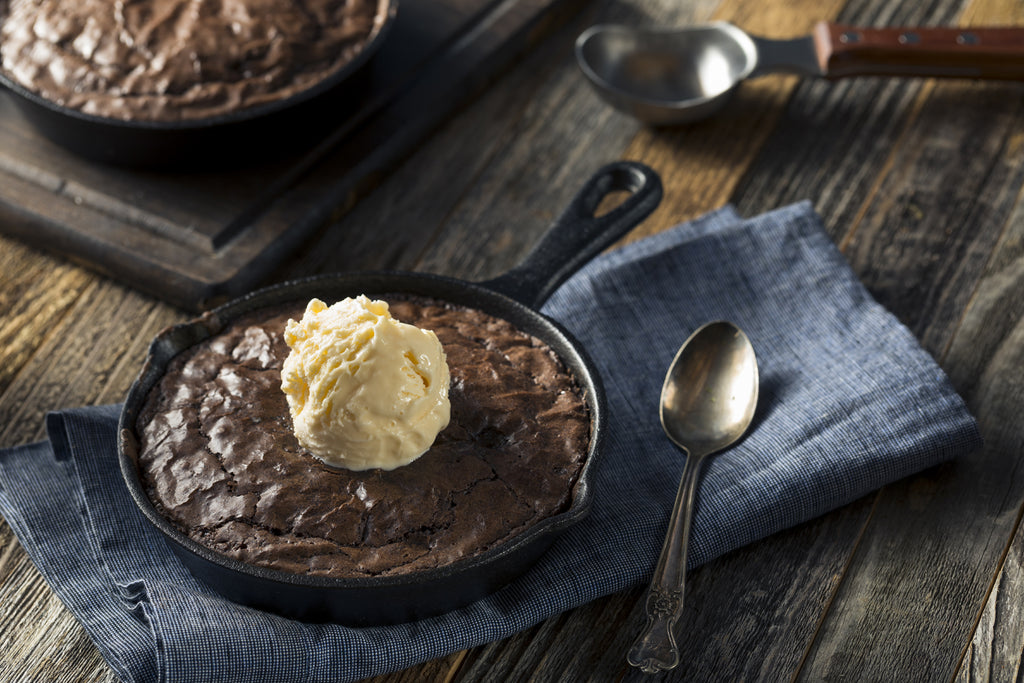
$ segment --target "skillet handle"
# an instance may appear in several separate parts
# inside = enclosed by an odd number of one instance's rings
[[[651,168],[637,162],[621,161],[602,167],[587,182],[541,240],[520,264],[499,277],[479,284],[514,299],[531,308],[539,308],[560,285],[587,262],[637,225],[657,207],[662,197],[662,185],[659,177]],[[602,200],[612,192],[626,191],[632,194],[615,208],[599,217],[595,213]]]

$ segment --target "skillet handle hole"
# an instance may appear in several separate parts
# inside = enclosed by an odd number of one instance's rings
[[[598,205],[594,212],[594,217],[598,218],[611,212],[619,206],[633,194],[631,192],[623,190],[615,190],[606,195]]]

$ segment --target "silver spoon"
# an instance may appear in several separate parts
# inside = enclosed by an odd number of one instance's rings
[[[864,28],[819,22],[811,35],[789,40],[772,40],[752,35],[725,21],[684,28],[636,28],[619,25],[595,25],[580,35],[575,45],[576,59],[585,76],[608,103],[640,120],[655,125],[689,123],[717,113],[743,80],[775,72],[830,78],[872,75],[1024,80],[1024,28],[950,28],[946,27]]]
[[[758,372],[755,354],[747,336],[732,323],[720,321],[706,324],[693,333],[680,348],[667,373],[661,395],[660,418],[666,434],[687,456],[665,539],[646,599],[647,625],[628,653],[628,663],[647,673],[670,670],[679,664],[679,656],[674,634],[674,627],[682,612],[683,594],[691,516],[701,463],[704,458],[733,444],[747,429],[753,417],[758,395]]]

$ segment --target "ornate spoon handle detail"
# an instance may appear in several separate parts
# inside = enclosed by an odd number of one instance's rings
[[[749,339],[738,327],[726,321],[716,321],[703,326],[693,333],[680,348],[668,371],[662,390],[660,412],[662,426],[670,440],[687,455],[666,535],[646,602],[648,624],[627,655],[628,663],[648,673],[669,670],[679,665],[679,655],[674,636],[674,628],[682,613],[685,574],[692,512],[701,464],[704,457],[729,446],[738,440],[750,425],[757,402],[758,376],[756,359]]]
[[[647,626],[634,643],[627,656],[628,663],[646,673],[655,673],[675,668],[679,663],[679,655],[674,633],[674,628],[682,613],[688,542],[693,505],[703,454],[691,453],[686,461],[663,546],[646,599]]]

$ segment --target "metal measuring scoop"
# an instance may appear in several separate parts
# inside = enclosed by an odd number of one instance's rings
[[[680,348],[667,373],[661,394],[660,417],[665,433],[687,456],[664,543],[646,599],[647,625],[628,653],[629,664],[651,674],[678,666],[679,656],[673,629],[681,614],[691,516],[702,459],[731,445],[743,435],[752,420],[758,396],[758,372],[755,354],[748,337],[732,323],[721,321],[707,324],[695,331]]]
[[[583,32],[576,41],[575,52],[579,67],[603,99],[615,107],[653,126],[694,122],[718,112],[743,80],[778,71],[830,79],[867,75],[1015,80],[1024,80],[1024,28],[860,28],[819,21],[811,35],[789,40],[772,40],[752,35],[725,21],[684,28],[636,28],[620,25],[597,25]]]

